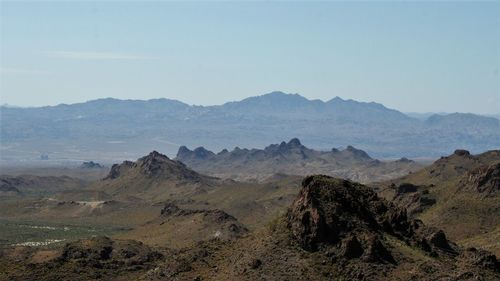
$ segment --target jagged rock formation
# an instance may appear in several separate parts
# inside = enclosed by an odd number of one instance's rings
[[[179,150],[176,159],[183,162],[194,170],[219,177],[246,180],[264,180],[274,174],[281,173],[297,175],[304,175],[320,173],[365,182],[385,179],[404,175],[411,171],[417,170],[420,166],[416,163],[407,159],[403,161],[384,162],[371,158],[365,151],[349,146],[342,151],[334,148],[329,151],[318,151],[305,147],[296,137],[287,142],[270,145],[263,149],[243,149],[236,147],[233,151],[223,150],[216,154],[200,146],[192,151],[183,145]]]
[[[456,254],[455,247],[450,244],[442,231],[425,227],[420,221],[412,220],[407,218],[406,210],[398,207],[378,197],[372,189],[366,186],[348,181],[322,176],[311,176],[304,179],[302,189],[299,195],[289,210],[287,216],[288,223],[293,234],[303,248],[307,250],[315,251],[321,248],[334,249],[341,256],[347,258],[361,258],[367,261],[376,261],[395,262],[390,252],[382,241],[384,235],[392,235],[405,242],[419,247],[426,251],[435,253],[444,252]]]

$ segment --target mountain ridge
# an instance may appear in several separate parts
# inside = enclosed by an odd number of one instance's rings
[[[335,148],[323,151],[314,150],[303,145],[298,138],[293,138],[287,142],[283,141],[278,144],[271,144],[262,149],[243,149],[236,147],[231,151],[224,149],[217,153],[208,150],[203,147],[198,147],[193,150],[188,149],[185,145],[180,147],[175,159],[181,161],[194,170],[217,177],[242,180],[261,181],[276,174],[290,174],[304,176],[310,174],[325,174],[364,182],[375,181],[405,175],[422,167],[415,162],[406,158],[395,161],[382,161],[372,158],[367,152],[349,145],[343,150]]]
[[[123,160],[115,155],[130,154],[132,159],[153,150],[161,150],[173,155],[181,144],[197,147],[203,145],[212,150],[219,150],[227,146],[260,147],[284,138],[298,137],[315,149],[325,149],[350,144],[360,148],[379,158],[420,157],[435,157],[449,153],[449,147],[463,147],[476,153],[500,147],[500,124],[498,120],[478,115],[457,113],[444,116],[432,116],[422,121],[378,103],[347,100],[336,97],[326,101],[308,99],[297,94],[286,94],[281,91],[213,106],[190,105],[171,99],[134,100],[102,99],[70,105],[65,104],[38,108],[21,108],[1,107],[0,113],[2,118],[1,130],[3,150],[2,159],[33,159],[46,152],[60,157],[81,159],[82,151],[91,154],[90,158],[104,162]],[[39,155],[33,156],[34,151],[39,151]]]

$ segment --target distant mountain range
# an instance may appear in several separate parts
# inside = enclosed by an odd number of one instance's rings
[[[3,160],[38,159],[44,153],[51,159],[69,159],[111,161],[136,158],[154,149],[173,155],[182,144],[191,147],[201,146],[217,151],[227,147],[260,147],[286,139],[299,138],[308,146],[316,149],[329,150],[333,147],[355,146],[378,158],[422,157],[434,157],[448,154],[456,148],[464,148],[476,153],[500,147],[500,119],[478,115],[457,113],[445,115],[432,115],[424,119],[415,118],[373,102],[369,103],[346,100],[337,97],[325,102],[318,100],[309,100],[299,95],[273,92],[268,94],[215,106],[194,106],[170,99],[138,100],[99,99],[83,103],[33,108],[1,107],[1,156]]]
[[[270,145],[263,149],[244,149],[236,148],[229,152],[226,148],[217,154],[202,147],[191,150],[184,146],[180,147],[176,159],[197,171],[218,177],[242,180],[255,180],[260,181],[275,177],[283,174],[304,176],[314,174],[321,174],[334,176],[362,182],[372,182],[396,178],[418,170],[422,166],[413,161],[403,158],[396,161],[380,161],[372,158],[365,152],[350,146],[343,150],[339,150],[334,148],[328,151],[318,151],[305,147],[297,138],[288,141]]]

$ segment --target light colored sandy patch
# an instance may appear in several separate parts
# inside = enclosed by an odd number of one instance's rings
[[[14,244],[11,246],[27,246],[34,247],[47,246],[51,244],[58,243],[64,241],[64,239],[60,240],[56,239],[48,239],[44,241],[30,241]]]
[[[85,206],[89,206],[93,209],[100,207],[106,202],[104,201],[78,201],[75,203],[79,203],[77,204]]]

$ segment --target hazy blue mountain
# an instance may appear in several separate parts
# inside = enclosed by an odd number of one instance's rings
[[[192,106],[175,100],[159,99],[145,101],[135,100],[100,99],[83,103],[32,108],[1,107],[1,159],[37,159],[43,153],[49,155],[49,159],[70,159],[99,160],[134,159],[154,149],[174,155],[181,144],[191,147],[203,146],[216,151],[226,147],[263,147],[270,143],[275,143],[284,139],[299,138],[309,147],[328,150],[332,147],[344,147],[351,144],[377,157],[433,157],[448,154],[456,148],[463,148],[476,152],[500,148],[500,123],[498,119],[471,114],[432,115],[422,121],[377,103],[368,103],[342,99],[337,97],[325,102],[318,100],[308,100],[298,94],[273,93],[215,106]]]

